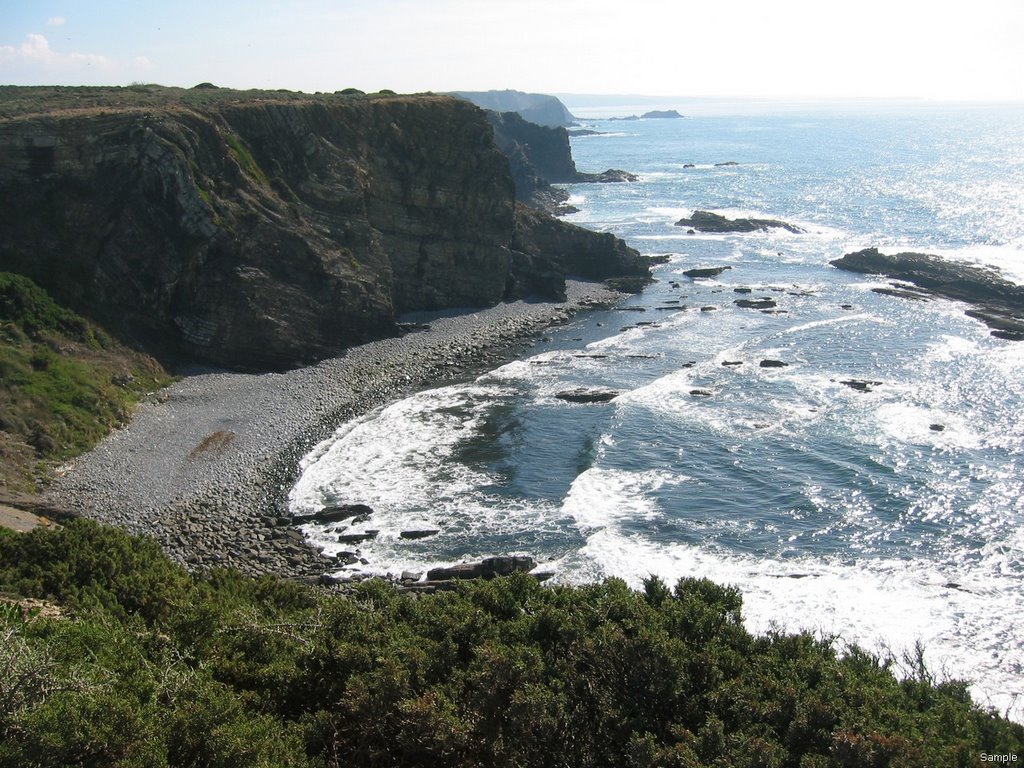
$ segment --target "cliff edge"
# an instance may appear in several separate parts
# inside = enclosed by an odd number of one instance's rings
[[[280,370],[315,362],[361,342],[397,333],[396,314],[410,310],[492,305],[508,298],[563,295],[566,270],[559,250],[567,232],[606,255],[605,237],[558,221],[549,226],[562,235],[518,251],[514,183],[484,112],[465,102],[445,96],[350,95],[145,88],[0,88],[0,190],[7,203],[0,212],[0,269],[27,274],[62,302],[171,363],[200,361],[244,370]],[[570,270],[583,277],[605,277],[607,255],[591,275],[574,250]],[[622,273],[647,272],[632,250],[625,248]]]

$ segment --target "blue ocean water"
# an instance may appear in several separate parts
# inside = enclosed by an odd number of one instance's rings
[[[500,553],[530,553],[560,582],[579,583],[616,575],[637,586],[645,576],[704,576],[741,587],[749,628],[809,629],[898,655],[920,641],[933,670],[972,681],[977,700],[1022,719],[1024,699],[1024,343],[998,340],[953,301],[914,302],[872,292],[887,281],[838,271],[828,261],[861,247],[921,251],[999,266],[1007,277],[1024,282],[1024,107],[863,104],[722,106],[682,120],[610,121],[584,115],[584,125],[604,133],[572,139],[580,170],[626,169],[641,175],[638,183],[568,186],[579,212],[567,218],[589,228],[612,232],[643,252],[669,256],[654,284],[616,309],[587,314],[545,336],[528,356],[469,382],[420,393],[347,424],[308,456],[290,501],[297,512],[344,501],[370,504],[374,519],[346,530],[380,529],[377,539],[361,545],[363,572],[396,573]],[[806,229],[801,235],[778,230],[738,235],[691,235],[673,222],[696,209],[781,219]],[[612,389],[621,394],[608,403],[575,404],[555,396],[575,387]],[[334,538],[343,525],[308,530],[328,550],[350,548]],[[691,267],[730,267],[713,280],[690,280],[681,273]],[[777,305],[768,312],[737,306],[739,298],[771,298]],[[427,527],[442,531],[430,539],[402,540],[399,531]],[[854,379],[878,382],[864,392],[842,383]]]

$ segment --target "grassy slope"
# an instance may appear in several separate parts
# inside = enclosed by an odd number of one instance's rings
[[[86,320],[54,303],[48,294],[25,277],[0,272],[0,487],[27,491],[45,479],[48,466],[87,450],[106,434],[127,419],[135,401],[169,382],[169,377],[154,360],[122,346]]]
[[[57,602],[66,617],[26,619],[17,605],[0,611],[0,768],[8,766],[609,766],[769,766],[803,768],[834,766],[974,766],[986,754],[1021,754],[1024,729],[974,707],[960,682],[935,682],[921,666],[902,682],[890,670],[891,662],[856,650],[839,653],[831,643],[808,635],[752,637],[742,626],[740,594],[703,580],[683,580],[672,590],[654,580],[638,593],[616,580],[581,588],[543,587],[527,576],[462,585],[457,591],[417,597],[399,594],[385,582],[366,582],[347,596],[268,579],[253,581],[226,570],[193,577],[168,561],[155,544],[81,519],[56,532],[0,533],[0,591]]]

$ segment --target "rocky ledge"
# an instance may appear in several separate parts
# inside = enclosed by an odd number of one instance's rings
[[[872,247],[832,261],[832,265],[844,270],[867,274],[875,274],[910,283],[931,295],[961,301],[973,305],[965,314],[982,321],[990,327],[993,336],[1011,340],[1024,340],[1024,287],[1003,278],[995,268],[948,260],[933,255],[909,252],[886,255]],[[891,295],[902,295],[903,291]],[[907,298],[921,298],[912,295]]]
[[[775,228],[780,228],[792,233],[798,234],[805,231],[799,227],[779,220],[771,219],[749,218],[729,219],[723,215],[701,210],[695,210],[691,217],[679,219],[674,226],[687,227],[696,231],[708,233],[744,233]]]

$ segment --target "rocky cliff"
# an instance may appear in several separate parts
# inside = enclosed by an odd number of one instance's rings
[[[462,91],[448,94],[469,101],[484,109],[500,112],[514,112],[529,122],[549,127],[565,127],[574,124],[574,117],[560,100],[556,96],[509,90],[493,90],[489,91]]]
[[[566,205],[569,195],[562,189],[551,186],[558,183],[615,182],[637,181],[637,176],[621,170],[609,169],[601,173],[586,173],[578,171],[572,157],[568,131],[563,127],[547,127],[525,120],[518,113],[487,111],[487,117],[493,128],[498,146],[508,158],[518,200],[552,214],[575,212],[576,208]]]
[[[322,359],[356,343],[395,333],[395,314],[409,310],[488,305],[529,293],[556,297],[565,287],[559,237],[524,252],[515,248],[517,216],[510,170],[481,109],[443,96],[306,96],[260,92],[196,92],[149,87],[142,96],[125,89],[78,89],[53,96],[53,89],[2,89],[0,113],[0,190],[6,203],[0,211],[0,268],[30,275],[58,299],[171,361],[202,361],[246,370],[283,369]],[[573,236],[606,253],[605,237],[579,229]],[[571,272],[586,275],[573,251]],[[605,276],[605,255],[592,277]],[[636,269],[631,254],[622,269]],[[571,226],[555,222],[552,233]]]

